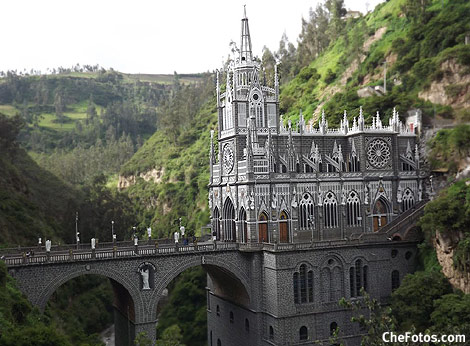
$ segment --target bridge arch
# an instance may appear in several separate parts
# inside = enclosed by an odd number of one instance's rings
[[[44,311],[48,301],[54,292],[61,286],[67,282],[77,277],[87,275],[97,275],[105,277],[114,281],[123,287],[127,292],[131,298],[134,306],[135,323],[140,323],[145,321],[145,314],[144,303],[138,288],[132,280],[121,273],[111,268],[104,268],[82,265],[84,266],[74,266],[56,277],[42,290],[38,298],[37,305],[41,311]]]
[[[231,282],[223,284],[223,288],[237,291],[240,295],[238,303],[247,307],[251,305],[251,288],[250,281],[247,274],[241,270],[236,263],[210,255],[204,256],[193,257],[184,259],[176,266],[173,266],[169,272],[162,276],[160,276],[150,299],[150,304],[148,312],[150,319],[156,319],[157,306],[159,301],[162,296],[163,290],[178,276],[187,269],[198,266],[202,266],[212,279],[216,281],[221,277]]]

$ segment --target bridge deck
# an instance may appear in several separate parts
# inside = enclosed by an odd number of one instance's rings
[[[35,265],[49,263],[105,260],[124,258],[129,258],[139,256],[158,256],[203,253],[221,251],[237,251],[248,252],[267,251],[271,252],[304,250],[352,246],[389,242],[389,240],[384,238],[384,234],[379,238],[375,237],[376,234],[371,234],[370,238],[364,237],[353,239],[344,239],[324,241],[318,241],[311,243],[283,243],[279,244],[265,243],[206,242],[175,246],[176,245],[165,245],[161,246],[147,245],[130,246],[127,244],[116,243],[114,247],[101,247],[94,250],[89,248],[85,249],[81,248],[75,249],[71,247],[68,251],[63,249],[54,249],[48,252],[38,248],[26,248],[21,251],[17,249],[3,249],[1,259],[4,260],[8,267]],[[37,253],[31,253],[32,250]]]

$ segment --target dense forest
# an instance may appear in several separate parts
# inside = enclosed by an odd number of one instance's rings
[[[111,220],[115,222],[118,239],[127,239],[134,225],[141,234],[151,225],[154,237],[166,237],[175,230],[180,216],[190,233],[198,234],[209,221],[207,194],[210,129],[216,130],[215,74],[177,75],[169,76],[129,75],[95,66],[76,66],[72,68],[58,68],[48,74],[5,72],[0,73],[0,241],[2,247],[36,243],[38,237],[69,243],[74,241],[75,213],[79,212],[79,228],[84,242],[93,237],[109,241]],[[295,124],[300,110],[314,125],[323,108],[331,125],[337,125],[345,109],[351,119],[363,108],[367,119],[378,110],[386,121],[395,106],[403,116],[409,109],[420,108],[426,126],[438,126],[442,121],[469,122],[470,114],[467,97],[470,86],[464,77],[470,75],[470,46],[464,43],[469,31],[470,4],[462,0],[391,0],[378,5],[372,13],[346,20],[344,0],[327,0],[310,11],[309,17],[298,21],[303,30],[294,45],[284,34],[276,51],[264,48],[260,58],[268,83],[272,83],[276,62],[281,76],[281,112]],[[465,182],[458,182],[445,190],[428,205],[419,226],[427,237],[420,247],[420,271],[408,276],[393,294],[390,306],[379,307],[369,302],[374,313],[358,319],[369,332],[364,345],[380,345],[380,327],[400,331],[450,331],[450,325],[462,332],[469,332],[470,298],[450,285],[442,273],[432,246],[437,231],[455,239],[454,265],[459,270],[468,272],[469,235],[469,188]],[[93,276],[75,279],[60,288],[52,298],[43,316],[20,295],[0,260],[0,344],[11,345],[59,345],[101,345],[98,333],[112,323],[112,291],[106,279]],[[157,330],[160,345],[204,345],[206,340],[205,273],[200,268],[182,273],[171,285],[169,301],[162,309]],[[470,132],[468,124],[438,131],[428,145],[430,169],[445,167],[452,175],[460,171],[470,149]],[[387,84],[386,94],[360,97],[357,92],[362,88],[382,85],[385,72]],[[436,90],[442,90],[443,98],[436,100]],[[221,69],[221,81],[227,70]]]

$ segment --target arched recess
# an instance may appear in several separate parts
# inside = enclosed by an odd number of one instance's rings
[[[109,278],[112,284],[118,309],[121,308],[123,315],[129,314],[130,319],[135,323],[147,322],[146,320],[144,304],[138,287],[127,276],[122,273],[109,268],[103,269],[99,268],[87,267],[83,265],[73,267],[69,270],[58,276],[45,287],[40,294],[38,300],[38,305],[41,311],[44,311],[48,301],[54,292],[62,285],[70,280],[83,275],[93,274]],[[123,308],[126,303],[130,303],[129,310]],[[119,297],[124,300],[119,301]]]
[[[243,242],[247,242],[248,236],[248,232],[246,212],[244,208],[245,207],[241,207],[239,214],[239,237],[241,237],[241,241]]]
[[[224,203],[222,220],[224,240],[229,241],[236,241],[236,235],[235,214],[235,210],[232,202],[230,198],[227,198]]]
[[[410,209],[414,207],[415,202],[414,197],[414,195],[410,188],[407,188],[403,194],[403,201],[402,199],[403,207],[403,212],[405,212]]]
[[[269,242],[268,233],[268,217],[267,213],[263,211],[264,212],[261,212],[258,219],[258,223],[259,243],[268,242]]]
[[[376,200],[374,204],[372,216],[373,220],[373,229],[376,233],[379,229],[387,224],[389,220],[388,220],[390,212],[390,206],[388,201],[382,196]]]
[[[288,213],[284,210],[280,212],[279,221],[279,242],[281,243],[285,243],[289,242],[290,237],[289,232],[289,220]]]
[[[158,302],[162,295],[163,290],[180,274],[184,271],[192,267],[201,266],[208,273],[211,278],[216,290],[216,294],[229,300],[233,300],[236,296],[236,304],[249,308],[251,304],[251,289],[250,280],[246,273],[235,263],[218,258],[215,256],[198,256],[182,260],[176,267],[172,267],[170,271],[165,275],[161,276],[158,281],[150,299],[149,310],[151,314],[156,314]]]
[[[344,271],[345,263],[344,258],[335,253],[332,253],[326,256],[321,265],[320,277],[321,291],[321,298],[323,303],[328,302],[338,302],[340,298],[344,297]]]
[[[218,207],[215,207],[213,211],[212,224],[213,229],[213,233],[215,233],[216,237],[217,240],[221,240],[220,227],[220,216]]]
[[[141,325],[155,320],[156,316],[150,319],[145,310],[141,294],[138,287],[134,286],[134,282],[131,282],[129,277],[122,273],[109,268],[94,268],[93,265],[88,266],[82,265],[74,265],[71,269],[54,277],[44,289],[40,293],[37,304],[42,311],[44,311],[49,300],[54,292],[62,285],[71,280],[80,276],[89,275],[97,275],[109,279],[113,289],[114,303],[114,324],[116,327],[116,340],[118,340],[123,344],[133,343],[136,332],[141,329]]]

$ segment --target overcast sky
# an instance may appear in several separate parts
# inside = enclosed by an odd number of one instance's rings
[[[315,8],[319,0],[292,0],[288,1],[244,0],[219,1],[215,0],[79,0],[0,0],[0,31],[1,35],[0,70],[16,69],[21,70],[34,68],[45,72],[47,67],[69,67],[77,63],[103,66],[129,73],[189,73],[209,71],[219,68],[229,52],[229,42],[233,40],[239,43],[240,23],[243,13],[243,5],[246,3],[254,54],[260,56],[264,45],[276,51],[284,30],[291,42],[295,42],[300,32],[302,15],[307,19],[310,7]],[[346,8],[365,12],[368,1],[370,10],[384,0],[345,0]]]

